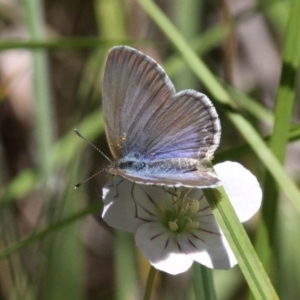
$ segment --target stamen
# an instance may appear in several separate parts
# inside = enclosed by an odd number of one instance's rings
[[[185,228],[190,230],[194,229],[198,229],[200,225],[200,222],[196,221],[189,221],[191,222],[187,222],[185,226]]]
[[[177,208],[177,212],[180,213],[184,212],[184,207],[182,203],[180,203],[182,202],[178,203]]]
[[[198,200],[191,200],[189,207],[190,212],[193,213],[197,213],[199,209],[199,205],[200,205]]]
[[[177,231],[178,229],[177,220],[173,221],[169,221],[168,224],[170,230],[173,231]]]
[[[159,213],[160,211],[163,215],[165,213],[167,209],[166,208],[164,205],[160,204],[158,206]]]

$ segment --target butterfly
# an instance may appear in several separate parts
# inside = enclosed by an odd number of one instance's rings
[[[109,52],[107,57],[103,80],[102,95],[102,106],[107,140],[115,162],[108,168],[108,172],[113,175],[117,175],[134,182],[142,184],[178,187],[180,186],[201,188],[214,187],[220,185],[221,181],[207,166],[207,161],[211,159],[220,142],[221,128],[218,115],[212,103],[206,95],[191,89],[181,91],[177,93],[171,81],[161,66],[152,58],[133,48],[126,46],[115,46]]]

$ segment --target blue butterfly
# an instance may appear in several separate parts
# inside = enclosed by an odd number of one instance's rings
[[[116,46],[109,51],[104,72],[102,95],[102,104],[106,134],[109,146],[115,161],[109,168],[109,174],[118,175],[137,183],[153,185],[197,187],[201,188],[218,186],[222,183],[217,176],[207,167],[207,161],[211,159],[220,141],[221,127],[217,113],[212,103],[205,95],[194,90],[186,90],[176,93],[174,86],[161,66],[152,59],[141,52],[127,46]]]

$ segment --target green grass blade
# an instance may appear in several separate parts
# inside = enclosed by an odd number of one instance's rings
[[[174,0],[173,7],[173,21],[182,34],[183,34],[188,41],[192,41],[197,35],[200,29],[202,24],[203,12],[202,8],[203,4],[197,0],[188,0],[184,1],[180,0]],[[193,72],[185,65],[176,75],[173,79],[173,83],[175,87],[179,90],[190,88],[196,88],[198,84],[198,81]]]
[[[230,95],[232,99],[241,110],[244,110],[249,113],[254,117],[267,125],[272,126],[274,121],[274,117],[272,113],[265,107],[250,97],[239,91],[233,87],[229,85],[223,85],[226,90]]]
[[[279,88],[277,93],[275,109],[274,115],[275,119],[273,131],[269,143],[269,147],[280,163],[283,164],[286,153],[286,148],[289,137],[289,131],[293,109],[295,96],[296,93],[295,88],[296,73],[300,62],[300,39],[298,38],[300,34],[300,20],[299,16],[300,6],[300,1],[295,0],[291,2],[290,12],[290,16],[288,24],[285,44],[283,52],[282,66],[282,70]],[[269,232],[269,238],[272,245],[275,233],[275,226],[277,214],[278,198],[278,190],[275,181],[269,172],[265,180],[264,193],[263,209],[262,209],[264,220]]]
[[[213,48],[220,44],[221,41],[225,38],[228,33],[228,28],[222,24],[216,24],[201,34],[191,41],[191,46],[198,55],[201,56],[203,55]],[[179,55],[174,55],[167,58],[164,62],[164,68],[169,77],[173,77],[184,68],[186,67],[186,64]]]
[[[213,211],[215,217],[231,247],[238,261],[240,267],[256,299],[279,299],[261,263],[258,258],[252,245],[246,233],[236,215],[234,211],[223,187],[220,187],[216,189],[209,189],[203,190],[206,198],[208,201]]]
[[[34,96],[35,106],[35,126],[36,134],[35,134],[37,146],[38,164],[41,174],[43,180],[49,181],[52,171],[53,171],[51,147],[54,139],[54,124],[52,107],[50,97],[50,90],[48,84],[48,68],[47,55],[45,51],[36,49],[32,51],[33,65]],[[37,0],[26,0],[24,3],[26,11],[26,17],[28,24],[32,40],[40,39],[45,36],[44,29],[42,7],[42,3]]]
[[[45,271],[41,282],[43,287],[41,293],[41,298],[45,300],[67,299],[78,300],[83,299],[83,290],[82,275],[84,271],[84,246],[81,240],[81,231],[83,219],[74,219],[74,215],[83,210],[83,206],[82,199],[84,199],[84,189],[74,191],[73,189],[67,189],[61,198],[63,203],[60,208],[60,212],[56,219],[60,220],[55,222],[62,222],[73,217],[73,222],[65,223],[65,226],[61,226],[59,230],[52,231],[53,235],[49,235],[42,242],[46,259],[43,268]],[[69,169],[71,176],[69,176],[69,181],[74,181],[74,178],[78,176],[79,172],[79,165],[77,159]]]
[[[153,288],[154,278],[155,278],[156,270],[152,265],[149,270],[149,272],[147,278],[143,300],[147,300],[150,299]]]
[[[231,148],[227,150],[224,150],[215,154],[214,163],[223,162],[221,161],[229,160],[233,160],[249,154],[254,154],[253,149],[247,143],[243,145]],[[289,142],[295,141],[300,139],[300,122],[299,124],[295,124],[290,127],[288,134],[288,138]],[[270,140],[270,136],[268,136],[263,139],[267,142]]]
[[[115,282],[116,290],[116,300],[129,299],[137,299],[139,294],[139,289],[137,268],[136,253],[136,248],[134,240],[134,236],[130,233],[121,231],[116,231],[115,245],[114,249],[115,253],[115,270],[116,284]]]
[[[289,132],[296,92],[295,89],[296,74],[300,60],[300,40],[298,37],[300,33],[300,20],[299,16],[300,6],[300,1],[296,0],[291,2],[290,11],[290,15],[286,35],[286,39],[283,52],[281,77],[277,94],[274,115],[275,119],[273,131],[269,141],[269,147],[282,165],[284,162],[289,136]],[[277,239],[277,225],[278,203],[279,191],[275,181],[270,173],[267,171],[264,184],[264,193],[262,209],[262,214],[263,218],[261,218],[255,242],[256,246],[257,252],[267,270],[269,270],[272,262],[272,250]],[[278,258],[272,263],[277,265]],[[275,258],[279,255],[275,253]]]
[[[95,213],[99,212],[104,207],[101,201],[94,203],[88,207],[80,210],[80,211],[73,213],[61,220],[48,226],[47,228],[37,233],[33,234],[26,238],[24,238],[0,251],[0,260],[1,260],[23,248],[39,241],[53,233],[59,231],[67,226],[71,225],[75,222],[81,220],[84,216]]]
[[[194,289],[195,299],[199,300],[202,299],[207,299],[214,300],[216,299],[216,295],[214,287],[213,279],[212,274],[212,270],[198,263],[193,263],[193,283]]]
[[[257,3],[261,9],[275,29],[277,29],[278,33],[282,34],[283,36],[285,29],[286,25],[288,21],[289,15],[289,8],[290,4],[289,1],[281,1],[265,0],[261,0]]]
[[[95,48],[104,47],[108,48],[118,44],[148,43],[155,43],[155,41],[141,39],[127,38],[129,37],[119,38],[87,37],[79,37],[49,38],[45,39],[45,37],[41,38],[26,40],[0,39],[0,51],[14,49],[34,49],[32,50],[40,49],[44,50],[71,49],[78,49]]]

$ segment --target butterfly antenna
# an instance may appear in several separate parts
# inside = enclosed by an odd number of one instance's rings
[[[102,170],[100,171],[88,178],[81,182],[76,184],[74,187],[74,189],[77,189],[78,188],[83,184],[96,176],[103,172],[105,170]]]
[[[81,134],[75,127],[74,131],[77,135],[89,144],[95,149],[112,164],[113,164],[111,160],[100,150],[90,141],[81,135]],[[95,174],[96,175],[99,173]],[[75,187],[76,189],[76,186]]]

